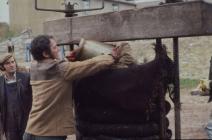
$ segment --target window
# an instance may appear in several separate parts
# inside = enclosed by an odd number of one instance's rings
[[[113,8],[113,11],[119,11],[119,4],[118,3],[114,3],[112,4]]]
[[[90,0],[83,0],[83,8],[86,9],[90,9]],[[86,16],[88,14],[86,10],[85,12],[84,12]]]

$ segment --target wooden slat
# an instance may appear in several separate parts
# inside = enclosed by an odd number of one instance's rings
[[[59,43],[66,42],[74,40],[78,40],[82,37],[88,39],[92,39],[100,41],[116,41],[127,40],[144,39],[161,38],[178,37],[193,36],[208,35],[212,35],[212,4],[207,3],[202,1],[195,1],[191,2],[168,4],[160,6],[151,7],[140,9],[129,10],[118,12],[107,13],[95,15],[79,17],[67,18],[52,21],[48,21],[44,23],[44,32],[51,35],[55,36]]]

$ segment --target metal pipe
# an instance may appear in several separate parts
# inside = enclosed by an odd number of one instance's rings
[[[38,0],[35,0],[35,9],[41,11],[48,11],[61,12],[65,12],[65,10],[55,9],[50,9],[38,8],[37,1]]]
[[[166,139],[166,124],[165,117],[166,119],[165,115],[166,117],[165,104],[165,100],[164,91],[162,90],[159,94],[159,100],[160,104],[159,102],[160,116],[160,139]],[[162,39],[160,38],[156,38],[156,47],[162,47]],[[163,87],[162,84],[161,87]]]
[[[102,6],[100,8],[86,9],[76,9],[75,11],[74,6],[76,4],[71,5],[70,2],[68,5],[69,9],[62,10],[60,9],[50,9],[38,8],[38,5],[37,0],[35,0],[35,9],[41,11],[47,11],[60,12],[65,13],[69,15],[75,15],[73,14],[79,12],[88,11],[99,10],[104,9],[104,0],[102,0]]]
[[[176,38],[173,38],[173,49],[174,55],[173,53],[174,57],[175,76],[174,87],[174,102],[175,118],[175,139],[181,139],[181,123],[180,112],[181,108],[180,99],[180,94],[179,77],[179,58],[178,41],[178,37],[174,37]]]
[[[58,43],[57,46],[72,45],[79,45],[79,41],[72,41],[70,42],[62,43]]]

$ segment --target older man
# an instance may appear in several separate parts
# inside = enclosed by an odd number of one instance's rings
[[[0,131],[1,129],[0,133],[1,135],[5,134],[6,140],[22,140],[22,136],[25,130],[26,124],[28,117],[29,112],[31,108],[32,96],[32,92],[30,84],[30,78],[29,73],[21,72],[18,71],[17,64],[12,54],[8,53],[0,56],[0,68],[3,73],[4,74],[0,76]]]

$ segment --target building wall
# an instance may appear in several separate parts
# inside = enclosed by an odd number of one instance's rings
[[[50,12],[44,12],[36,11],[34,8],[34,0],[9,0],[9,4],[10,20],[10,24],[11,30],[15,31],[16,32],[20,32],[25,29],[30,28],[31,28],[34,34],[42,33],[43,28],[42,23],[47,19],[51,17],[53,18],[57,18],[61,17],[62,14]],[[38,3],[39,7],[44,8],[51,6],[53,8],[60,8],[61,4],[53,1],[59,1],[57,0],[38,0]]]
[[[54,19],[63,18],[65,14],[61,13],[52,12],[40,11],[36,11],[34,8],[34,0],[9,0],[10,23],[11,30],[19,33],[24,30],[31,27],[33,35],[35,35],[43,33],[43,22]],[[37,0],[38,2],[38,7],[41,8],[62,9],[64,9],[64,4],[62,4],[63,0]],[[79,13],[79,16],[81,16],[93,14],[113,11],[113,2],[105,2],[105,6],[104,10],[101,10],[89,12],[83,12]],[[85,2],[87,1],[77,0],[73,0],[70,2],[74,3],[78,3],[78,5],[74,5],[76,9],[81,9],[85,8]],[[94,8],[101,7],[101,1],[97,0],[91,0],[89,6],[90,4],[89,8]],[[133,8],[135,6],[131,5],[117,4],[120,6],[119,7],[118,11],[126,9]]]
[[[5,37],[7,32],[9,31],[9,27],[7,23],[3,22],[0,22],[0,40],[1,40]]]
[[[29,20],[29,25],[32,29],[32,31],[34,34],[38,34],[43,32],[43,22],[45,22],[45,20],[52,19],[57,19],[63,16],[63,14],[61,13],[50,12],[38,11],[34,9],[34,0],[30,0],[31,2],[30,4],[31,8],[29,9],[30,13],[30,18],[29,16],[30,22]],[[56,0],[39,0],[38,7],[41,8],[45,8],[60,9],[62,7],[61,3],[58,3],[58,0],[55,1],[57,2],[53,2]]]
[[[152,1],[148,1],[142,2],[137,4],[137,8],[142,8],[146,7],[155,6],[159,5],[161,2],[165,2],[162,0],[156,0]]]
[[[12,31],[16,31],[18,32],[25,27],[27,27],[29,23],[27,22],[30,21],[25,19],[28,19],[28,12],[29,14],[28,9],[29,1],[27,0],[20,0],[20,2],[15,0],[9,0],[9,9],[10,23],[10,27]]]

